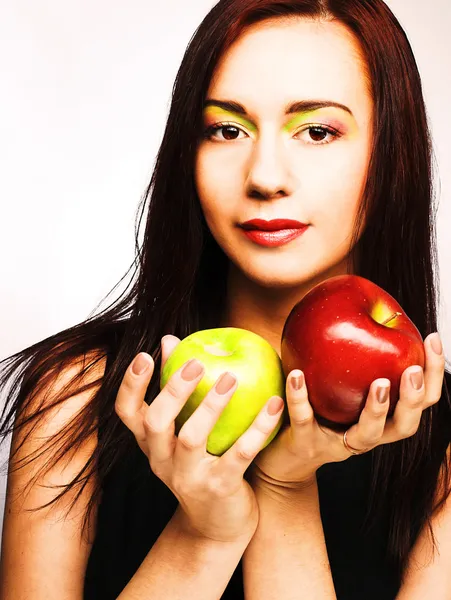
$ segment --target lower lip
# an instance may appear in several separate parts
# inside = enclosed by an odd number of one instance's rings
[[[286,229],[274,231],[250,230],[243,230],[243,233],[252,241],[260,245],[268,247],[275,247],[283,245],[300,236],[305,232],[308,226],[294,229]]]

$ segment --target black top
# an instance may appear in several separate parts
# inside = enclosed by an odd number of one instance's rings
[[[115,600],[133,576],[174,513],[178,503],[176,498],[166,485],[152,473],[147,458],[137,445],[135,451],[115,466],[104,484],[103,495],[99,508],[96,537],[90,554],[85,580],[84,600]],[[385,547],[388,536],[388,516],[382,516],[378,525],[364,535],[361,530],[367,505],[371,471],[371,452],[336,463],[329,463],[320,468],[317,473],[322,521],[337,600],[394,600],[399,590],[400,583],[396,574],[385,558]],[[241,560],[221,598],[225,600],[244,600]]]

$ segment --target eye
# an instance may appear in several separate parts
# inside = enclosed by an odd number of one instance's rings
[[[213,135],[219,130],[223,130],[227,131],[223,139],[227,140],[231,140],[240,139],[237,137],[240,131],[244,133],[242,129],[231,123],[221,123],[213,125],[207,128],[204,134],[204,139],[219,139]]]
[[[309,141],[305,140],[307,144],[318,145],[326,144],[330,143],[336,138],[340,137],[342,135],[338,131],[329,127],[322,125],[309,125],[309,126],[299,131],[296,135],[299,135],[303,133],[308,133],[308,138],[313,141]],[[326,138],[330,135],[329,139]]]
[[[339,131],[323,125],[310,125],[295,134],[296,137],[303,133],[307,133],[310,141],[304,140],[306,144],[315,145],[319,145],[331,143],[335,138],[342,137]],[[219,141],[232,141],[239,139],[239,132],[245,133],[242,129],[232,123],[218,123],[207,128],[204,134],[204,139],[215,139]],[[226,132],[222,140],[221,140],[214,136],[215,132],[220,131]]]

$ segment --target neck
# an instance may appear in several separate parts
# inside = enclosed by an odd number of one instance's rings
[[[281,357],[281,338],[285,322],[293,307],[316,285],[328,278],[333,276],[347,273],[346,261],[334,266],[326,272],[305,282],[294,288],[274,288],[264,287],[249,279],[231,263],[228,270],[227,283],[227,299],[225,311],[220,323],[219,327],[235,327],[249,330],[259,335],[268,341]]]

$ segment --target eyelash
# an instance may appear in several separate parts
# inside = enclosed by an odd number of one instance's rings
[[[204,138],[210,140],[215,132],[221,129],[224,129],[228,127],[232,127],[244,133],[245,133],[243,129],[232,123],[218,123],[207,128],[204,133]],[[342,134],[338,131],[330,127],[324,125],[316,124],[312,124],[307,127],[296,132],[296,135],[305,131],[313,129],[321,130],[333,136],[333,138],[339,138]],[[317,145],[330,144],[332,141],[322,141],[320,142],[307,142],[312,145]],[[235,139],[230,141],[236,141]]]

